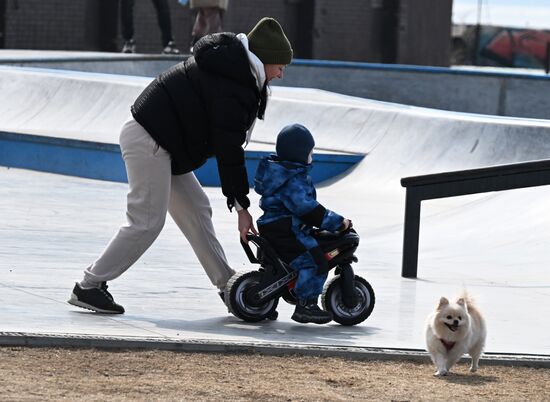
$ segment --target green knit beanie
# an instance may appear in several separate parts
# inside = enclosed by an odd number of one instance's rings
[[[253,53],[261,60],[263,64],[281,64],[285,65],[290,64],[293,53],[291,45],[279,23],[274,18],[263,17],[247,35],[249,42],[249,50]]]

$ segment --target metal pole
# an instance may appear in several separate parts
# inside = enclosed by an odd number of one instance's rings
[[[409,278],[416,278],[417,276],[419,237],[421,205],[421,200],[414,189],[409,187],[406,191],[405,211],[403,240],[402,277]]]
[[[481,21],[482,5],[482,1],[484,0],[478,0],[477,17],[477,23],[475,29],[475,35],[474,52],[473,63],[475,65],[479,65],[478,56],[480,48],[481,28]]]
[[[547,75],[550,71],[550,42],[547,42],[546,47],[546,52],[545,67],[545,71]]]

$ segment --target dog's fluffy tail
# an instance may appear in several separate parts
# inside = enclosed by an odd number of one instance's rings
[[[478,311],[477,307],[476,306],[476,301],[474,297],[465,289],[463,289],[457,299],[458,299],[462,298],[465,302],[467,306],[469,311],[473,310]]]

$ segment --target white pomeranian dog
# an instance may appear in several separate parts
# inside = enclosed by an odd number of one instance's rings
[[[455,302],[450,302],[445,296],[441,298],[434,312],[428,317],[426,327],[426,338],[427,350],[437,369],[434,375],[443,376],[447,374],[452,366],[467,352],[472,358],[470,372],[477,371],[479,359],[483,351],[485,344],[487,330],[484,318],[467,293],[463,293]]]

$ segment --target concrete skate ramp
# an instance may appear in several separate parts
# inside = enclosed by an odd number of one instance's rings
[[[301,122],[311,129],[316,139],[316,148],[369,155],[362,164],[369,167],[361,175],[368,175],[369,180],[392,182],[403,176],[545,158],[549,156],[547,138],[550,121],[473,115],[400,105],[351,97],[320,90],[274,87],[265,121],[258,121],[253,137],[254,142],[273,144],[275,135],[282,126],[294,122]],[[128,76],[13,67],[0,67],[1,113],[0,130],[4,131],[100,142],[108,144],[117,143],[119,128],[129,116],[129,108],[135,98],[152,79]]]
[[[323,204],[352,219],[362,239],[355,271],[372,282],[377,298],[374,314],[362,325],[351,330],[336,326],[324,329],[312,338],[312,327],[302,333],[290,326],[288,306],[282,306],[281,320],[254,332],[232,323],[229,330],[217,332],[217,324],[209,323],[208,337],[225,340],[238,333],[237,337],[251,336],[258,341],[281,341],[280,331],[289,336],[284,341],[324,344],[423,349],[423,320],[442,295],[452,297],[466,287],[475,296],[489,320],[488,350],[494,352],[550,354],[547,324],[540,322],[549,315],[550,275],[547,268],[550,257],[550,218],[548,211],[550,188],[543,187],[436,200],[423,203],[417,280],[400,278],[403,216],[405,193],[399,182],[402,177],[515,162],[550,158],[550,121],[494,117],[445,112],[354,98],[317,90],[274,87],[265,121],[258,123],[253,137],[256,143],[271,148],[278,129],[289,123],[299,122],[309,127],[316,137],[316,148],[365,154],[364,159],[349,172],[320,187],[318,196]],[[148,81],[140,78],[103,76],[96,74],[65,80],[60,73],[21,71],[1,70],[0,130],[89,139],[116,143],[116,133],[127,115],[127,106]],[[193,296],[206,301],[190,313],[183,309],[169,310],[166,300],[158,302],[166,309],[162,314],[218,315],[224,313],[208,302],[214,293],[196,290],[208,285],[200,273],[195,272],[189,283],[201,283],[193,291]],[[232,264],[237,267],[245,265],[244,253],[235,245],[234,224],[230,216],[219,218],[218,234]],[[159,264],[156,282],[172,260],[170,249],[182,254],[179,240],[176,246],[171,243],[159,254],[153,249],[138,265]],[[224,214],[223,199],[216,188],[207,191],[219,216]],[[106,207],[90,219],[89,232],[101,219]],[[129,324],[139,328],[142,317],[125,315]],[[83,198],[75,204],[87,204],[86,184],[78,184]],[[143,289],[136,269],[127,278]],[[33,91],[21,90],[24,82],[40,83]],[[179,337],[185,329],[178,327],[163,336]],[[257,196],[252,194],[252,214],[258,217]],[[185,261],[194,261],[192,250],[184,248]],[[30,81],[17,78],[19,74],[31,74]],[[21,217],[20,225],[29,225],[27,217]],[[197,321],[193,328],[201,334],[201,324]],[[528,331],[529,341],[518,341]],[[174,283],[180,279],[173,272],[170,277]],[[156,263],[154,257],[158,254],[163,264]],[[13,260],[24,259],[22,255],[13,255]],[[41,197],[38,188],[32,196]],[[107,187],[97,191],[108,194]],[[149,314],[141,306],[142,316]],[[41,100],[48,92],[48,101]]]
[[[119,142],[116,134],[124,122],[130,115],[130,106],[142,90],[152,80],[148,78],[89,73],[76,73],[68,71],[26,68],[12,68],[0,67],[0,87],[2,95],[0,102],[1,111],[0,122],[0,131],[50,136],[60,138],[94,141],[110,144]]]
[[[130,106],[152,78],[39,69],[11,68],[0,68],[0,89],[3,95],[2,112],[0,119],[0,145],[4,148],[0,155],[0,165],[58,173],[90,178],[125,182],[127,178],[118,145],[118,136],[122,125],[130,116]],[[328,150],[317,154],[318,168],[312,175],[314,182],[320,182],[343,172],[362,159],[362,155]],[[254,142],[247,146],[245,154],[246,165],[251,172],[255,170],[260,159],[273,150],[273,145]],[[195,172],[202,185],[219,186],[219,178],[215,162],[212,158],[202,167]],[[253,172],[249,180],[252,186]]]
[[[284,81],[276,81],[272,84],[290,87],[317,88],[353,96],[431,108],[471,113],[549,119],[550,115],[546,103],[550,80],[543,70],[471,66],[437,67],[303,59],[294,59],[287,68]],[[149,77],[154,77],[178,62],[186,59],[189,55],[124,54],[120,53],[0,49],[0,64],[15,66],[34,67]]]

